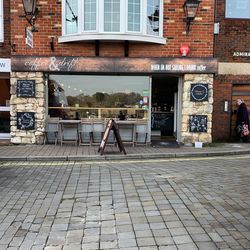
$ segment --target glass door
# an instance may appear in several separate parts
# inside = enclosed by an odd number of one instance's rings
[[[0,95],[0,140],[3,139],[10,139],[10,79],[0,79],[0,90],[1,88]]]

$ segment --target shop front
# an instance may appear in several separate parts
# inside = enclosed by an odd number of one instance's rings
[[[10,76],[11,66],[10,59],[4,58],[0,58],[0,90],[1,88],[0,95],[0,140],[3,140],[10,139]]]
[[[11,86],[13,90],[10,103],[12,111],[11,122],[11,142],[16,143],[39,143],[43,141],[46,117],[58,117],[62,120],[101,119],[106,121],[111,118],[118,121],[137,122],[144,121],[147,125],[147,143],[154,139],[174,139],[181,143],[192,143],[196,141],[207,143],[211,142],[213,91],[213,74],[217,72],[217,61],[213,59],[159,58],[95,58],[73,57],[37,57],[15,56],[12,61],[12,65]]]

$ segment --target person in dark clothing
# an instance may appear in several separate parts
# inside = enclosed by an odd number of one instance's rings
[[[243,127],[243,125],[246,125],[249,131],[249,119],[248,110],[246,105],[242,99],[237,99],[237,105],[238,107],[236,121],[236,128],[235,126],[238,136],[239,134],[240,141],[247,142],[248,142],[248,135],[243,135],[242,131]]]
[[[118,116],[119,120],[125,120],[126,118],[125,113],[124,115],[122,111],[120,111]]]

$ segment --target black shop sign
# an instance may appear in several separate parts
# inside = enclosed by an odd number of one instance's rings
[[[24,130],[34,130],[35,128],[35,113],[33,112],[17,112],[17,129]]]
[[[191,115],[190,117],[189,124],[189,128],[190,132],[198,133],[201,132],[207,132],[207,116],[205,115]]]
[[[208,84],[191,84],[191,88],[190,99],[191,101],[196,102],[208,101]]]
[[[17,97],[35,97],[35,80],[17,80]]]

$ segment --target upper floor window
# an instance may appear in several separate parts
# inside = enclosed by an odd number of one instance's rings
[[[3,17],[3,0],[0,0],[0,42],[3,42],[4,40],[4,27],[3,22],[4,24],[3,20],[4,22]]]
[[[228,18],[233,18],[246,19],[250,19],[250,0],[226,0],[226,13],[225,17]]]
[[[63,42],[87,40],[125,40],[140,41],[164,44],[167,43],[163,37],[163,0],[62,0],[62,20],[63,32],[62,37],[59,38],[59,42]]]

